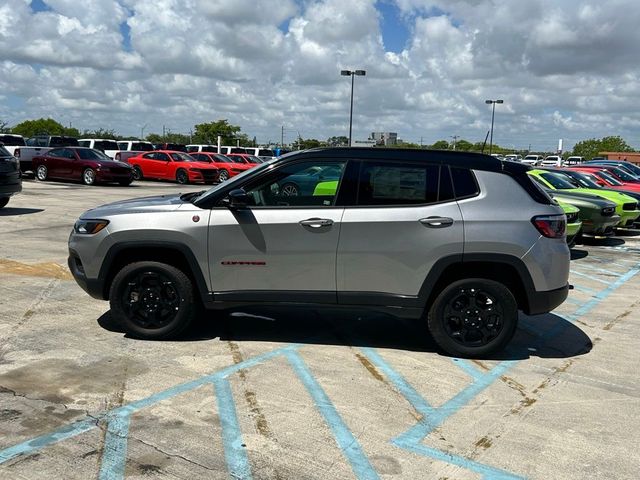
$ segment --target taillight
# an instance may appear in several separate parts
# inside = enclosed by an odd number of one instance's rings
[[[16,148],[14,152],[14,156],[17,158],[20,158],[20,148]]]
[[[566,231],[566,215],[543,215],[541,216],[536,216],[531,219],[532,223],[543,236],[549,238],[560,238],[564,236]]]
[[[118,151],[115,155],[115,159],[116,161],[120,161],[121,157],[120,151],[119,153]]]

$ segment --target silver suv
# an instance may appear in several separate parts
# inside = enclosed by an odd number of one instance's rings
[[[565,241],[565,215],[555,201],[533,184],[526,173],[528,167],[483,155],[455,152],[358,148],[327,148],[293,153],[260,165],[206,191],[121,201],[85,212],[76,223],[69,239],[69,266],[78,284],[94,297],[110,301],[112,316],[133,336],[154,340],[177,335],[190,323],[200,305],[212,309],[251,304],[298,304],[371,308],[423,320],[440,348],[455,356],[484,356],[503,348],[515,333],[519,309],[529,314],[547,313],[565,300],[568,292],[569,250]]]

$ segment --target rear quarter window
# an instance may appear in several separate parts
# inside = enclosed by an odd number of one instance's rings
[[[451,168],[451,173],[455,195],[457,199],[473,197],[479,193],[479,187],[472,171],[466,168]]]

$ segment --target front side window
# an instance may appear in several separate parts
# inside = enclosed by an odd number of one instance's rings
[[[308,206],[321,207],[334,206],[340,180],[347,161],[324,162],[320,161],[307,161],[283,167],[273,172],[265,179],[261,179],[260,184],[247,187],[247,192],[252,199],[255,206],[281,207],[294,206]]]
[[[430,165],[372,162],[362,164],[359,184],[357,204],[363,206],[408,205],[433,203],[438,201],[439,166]]]

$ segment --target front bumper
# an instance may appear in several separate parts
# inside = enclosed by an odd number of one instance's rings
[[[80,259],[80,256],[74,251],[69,249],[68,266],[71,273],[77,284],[92,297],[101,300],[105,300],[104,283],[98,279],[88,279],[84,270],[84,267]]]

